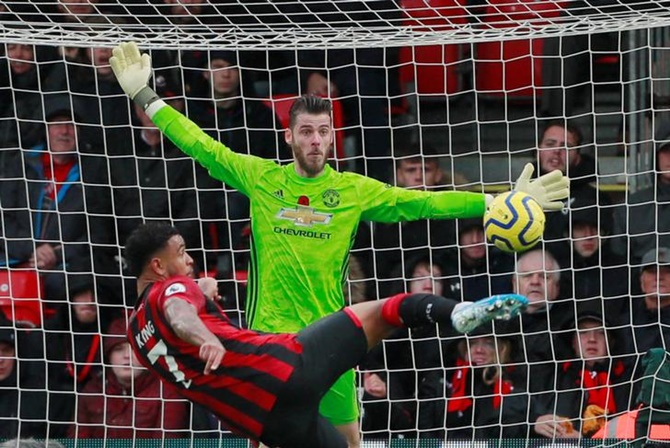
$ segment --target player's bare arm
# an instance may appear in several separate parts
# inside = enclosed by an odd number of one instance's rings
[[[175,297],[167,300],[164,307],[166,318],[176,335],[183,340],[189,343],[200,347],[199,354],[200,359],[206,362],[204,374],[208,374],[219,367],[226,351],[219,339],[205,326],[198,316],[195,308],[190,304],[185,301]]]

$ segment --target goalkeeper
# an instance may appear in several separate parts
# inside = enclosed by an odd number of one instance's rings
[[[110,63],[120,85],[133,101],[142,107],[159,129],[183,151],[209,170],[210,175],[248,196],[251,204],[251,257],[247,290],[246,315],[249,328],[270,332],[297,332],[318,319],[341,309],[345,305],[342,286],[347,274],[349,250],[360,221],[397,222],[405,220],[482,217],[492,195],[467,192],[426,192],[397,188],[354,173],[338,173],[327,164],[334,138],[331,105],[328,100],[313,96],[299,97],[291,108],[289,128],[284,131],[285,142],[292,148],[294,163],[282,167],[271,161],[234,152],[202,131],[192,122],[162,101],[148,85],[151,74],[151,60],[148,54],[140,54],[137,44],[130,42],[115,47]],[[320,412],[345,435],[350,446],[359,446],[358,418],[359,414],[355,390],[355,377],[353,369],[342,376],[321,402]],[[558,170],[531,181],[533,169],[529,163],[519,178],[515,189],[531,194],[547,211],[563,208],[560,200],[568,196],[568,180]]]

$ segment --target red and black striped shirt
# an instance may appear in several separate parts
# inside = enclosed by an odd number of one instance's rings
[[[129,324],[128,335],[133,350],[140,361],[167,382],[176,385],[185,397],[204,406],[218,416],[225,425],[238,434],[258,440],[262,433],[266,419],[276,402],[277,396],[294,371],[303,348],[293,334],[266,334],[240,328],[231,322],[218,305],[205,297],[194,280],[187,277],[174,277],[168,280],[154,283],[145,289],[137,303]],[[167,321],[164,312],[165,300],[177,297],[195,306],[200,318],[210,331],[218,336],[227,351],[219,368],[208,375],[203,374],[205,364],[199,357],[199,347],[183,341],[176,335]]]

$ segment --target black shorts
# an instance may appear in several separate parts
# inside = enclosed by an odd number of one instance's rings
[[[316,322],[298,333],[298,341],[302,344],[303,350],[300,363],[280,394],[265,426],[261,440],[265,444],[272,447],[292,448],[307,447],[334,448],[345,448],[347,444],[345,439],[329,421],[319,415],[318,410],[321,399],[334,383],[342,374],[358,365],[367,353],[367,338],[357,319],[346,313],[351,311],[341,311]]]

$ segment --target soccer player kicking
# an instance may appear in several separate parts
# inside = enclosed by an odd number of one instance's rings
[[[193,261],[186,251],[184,240],[176,228],[167,224],[154,222],[140,225],[127,240],[125,253],[131,274],[137,276],[138,299],[129,323],[128,337],[135,354],[142,364],[168,383],[176,385],[185,397],[208,408],[233,432],[272,447],[292,448],[296,447],[343,448],[347,446],[346,438],[327,420],[318,413],[320,400],[340,375],[356,366],[370,349],[401,326],[448,325],[460,332],[467,332],[493,319],[507,319],[520,313],[528,303],[525,297],[514,294],[495,296],[475,302],[460,302],[429,294],[401,294],[385,299],[357,304],[330,315],[293,334],[268,334],[237,327],[229,320],[216,302],[216,281],[210,278],[201,279],[198,285],[192,278]]]
[[[121,86],[134,102],[142,107],[157,127],[183,151],[193,157],[209,171],[210,175],[249,197],[251,208],[251,251],[245,315],[250,329],[271,332],[297,332],[320,318],[342,309],[345,304],[342,283],[347,274],[349,252],[360,221],[395,222],[406,220],[482,217],[492,196],[480,193],[450,191],[432,192],[397,188],[354,173],[338,173],[327,164],[334,136],[330,101],[314,96],[302,96],[291,107],[289,127],[283,136],[293,152],[294,163],[284,166],[256,157],[237,153],[210,137],[189,120],[163,102],[147,84],[151,75],[151,60],[148,54],[141,55],[135,43],[123,43],[114,49],[110,63]],[[358,416],[359,411],[353,370],[344,374],[324,398],[320,411],[347,436],[350,448],[359,446]],[[568,196],[568,180],[558,170],[531,181],[532,167],[529,163],[518,180],[515,189],[530,194],[545,209],[559,209],[564,206],[560,200]]]

